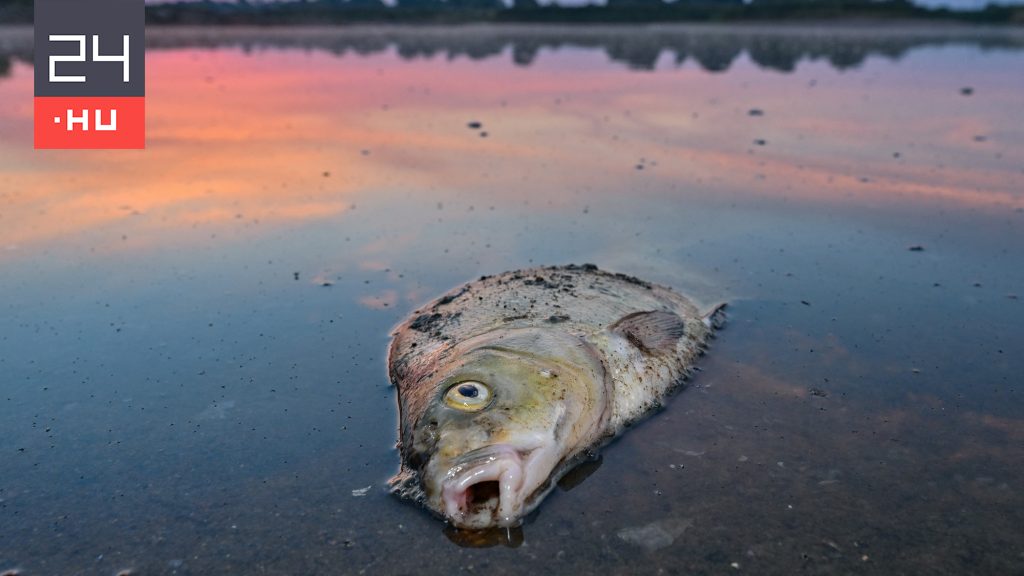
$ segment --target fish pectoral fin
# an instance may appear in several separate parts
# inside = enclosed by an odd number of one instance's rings
[[[418,475],[415,471],[410,469],[403,465],[399,473],[388,480],[389,491],[397,496],[419,502],[422,502],[425,498],[425,493],[419,481]]]
[[[630,314],[625,316],[610,326],[609,330],[625,338],[636,347],[645,352],[667,352],[674,351],[678,340],[687,332],[684,320],[674,313],[666,311],[646,311]]]

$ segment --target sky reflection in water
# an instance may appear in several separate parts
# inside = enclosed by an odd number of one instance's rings
[[[822,32],[627,28],[602,33],[489,30],[149,33],[148,148],[142,152],[32,151],[30,73],[14,31],[3,31],[13,59],[0,83],[0,360],[0,448],[6,473],[0,483],[0,566],[32,573],[111,572],[130,567],[146,573],[325,572],[343,566],[378,574],[421,570],[426,558],[438,574],[472,566],[496,571],[644,570],[725,571],[733,563],[759,572],[1011,572],[1024,566],[1020,357],[1024,200],[1024,79],[1020,34]],[[733,317],[689,390],[607,450],[602,466],[570,493],[555,493],[525,528],[518,546],[481,550],[452,546],[438,521],[383,494],[383,483],[396,466],[394,396],[386,381],[383,356],[389,328],[417,304],[472,277],[532,264],[588,261],[675,286],[707,302],[729,299]]]

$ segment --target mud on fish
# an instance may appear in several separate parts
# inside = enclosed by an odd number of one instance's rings
[[[393,492],[421,503],[459,528],[479,529],[516,525],[533,510],[561,477],[584,457],[660,404],[665,395],[684,380],[703,351],[720,315],[722,304],[702,313],[691,300],[670,289],[626,275],[603,271],[589,264],[527,269],[482,277],[444,295],[417,311],[396,328],[389,352],[389,374],[399,396],[401,471],[390,481]]]

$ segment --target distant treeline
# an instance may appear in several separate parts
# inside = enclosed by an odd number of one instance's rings
[[[33,0],[0,0],[0,22],[9,23],[23,23],[32,22],[33,14]]]
[[[397,0],[392,7],[379,0],[300,0],[283,2],[239,0],[235,2],[203,0],[202,1],[153,4],[146,7],[147,22],[154,24],[275,25],[301,24],[392,23],[457,23],[480,22],[593,23],[708,22],[737,21],[853,19],[932,19],[990,23],[1024,23],[1024,6],[991,5],[980,11],[959,11],[919,7],[906,0],[733,0],[608,0],[604,6],[577,6],[541,5],[535,0],[512,0],[509,6],[501,0]],[[0,0],[0,22],[32,22],[32,0]]]
[[[424,22],[441,23],[486,22],[587,23],[636,23],[686,21],[785,20],[836,19],[847,18],[910,19],[923,18],[998,23],[1024,22],[1024,7],[990,6],[983,10],[969,12],[922,8],[904,0],[753,0],[748,3],[743,0],[680,0],[670,3],[659,0],[608,0],[606,5],[566,7],[555,5],[542,6],[535,0],[513,0],[510,7],[500,0],[398,0],[392,8],[379,0],[301,0],[290,2],[217,2],[205,1],[152,5],[147,7],[147,20],[155,24],[252,24],[256,25],[375,22]]]
[[[531,67],[543,53],[569,49],[601,52],[611,61],[637,71],[657,70],[659,66],[696,66],[709,73],[724,72],[745,56],[753,65],[768,71],[791,73],[804,61],[822,62],[837,70],[856,69],[871,57],[899,60],[912,51],[923,47],[971,47],[979,50],[1024,51],[1024,31],[1014,27],[940,25],[918,26],[837,26],[830,29],[817,26],[723,25],[657,25],[531,26],[494,24],[483,26],[346,26],[262,27],[162,26],[150,28],[146,37],[146,51],[192,49],[209,50],[236,49],[245,53],[288,50],[323,53],[341,57],[356,54],[362,57],[390,52],[407,61],[437,57],[445,61],[464,58],[472,60],[509,59],[515,66]],[[14,62],[32,65],[33,34],[28,29],[0,36],[0,78],[10,73]]]

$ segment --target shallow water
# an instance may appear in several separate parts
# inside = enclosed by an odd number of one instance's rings
[[[1024,331],[1024,32],[1002,29],[732,28],[470,29],[150,30],[148,61],[148,149],[143,152],[31,151],[30,32],[0,30],[0,467],[0,568],[31,574],[140,574],[455,573],[1019,573],[1024,571]],[[624,435],[571,491],[556,490],[519,532],[480,538],[446,532],[441,521],[386,494],[385,481],[397,469],[395,400],[383,366],[389,329],[420,303],[468,279],[525,265],[588,262],[677,287],[706,303],[729,300],[730,320],[687,389],[674,396],[665,410]]]

